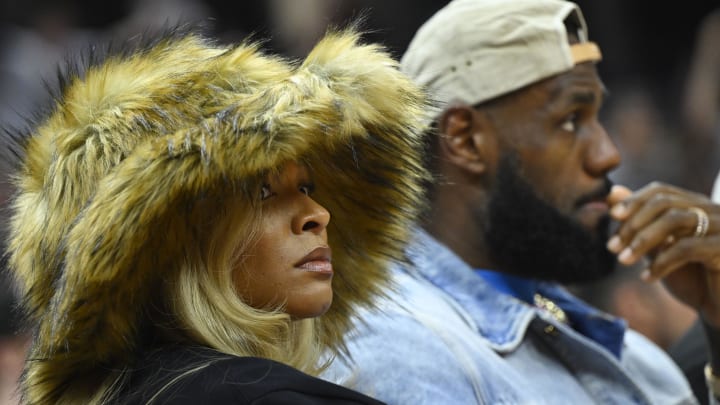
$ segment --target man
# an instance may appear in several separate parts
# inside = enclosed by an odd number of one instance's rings
[[[349,346],[350,358],[336,361],[326,376],[393,404],[549,403],[658,404],[697,403],[685,379],[671,358],[649,340],[627,328],[625,322],[586,305],[568,293],[559,284],[599,279],[612,271],[616,260],[629,266],[648,256],[646,280],[664,279],[676,296],[698,309],[711,336],[720,324],[720,281],[718,266],[720,210],[705,197],[656,183],[633,194],[623,187],[612,187],[606,175],[620,163],[618,151],[597,118],[605,90],[594,65],[602,58],[598,47],[588,40],[585,22],[576,4],[560,0],[454,0],[425,23],[413,40],[401,63],[403,70],[437,97],[433,135],[429,139],[429,165],[437,174],[437,182],[430,187],[430,209],[407,254],[409,262],[395,271],[396,289],[379,306],[381,311],[362,314],[366,326],[355,333]],[[610,234],[611,214],[619,227]]]
[[[707,390],[707,384],[704,369],[710,355],[708,341],[702,323],[699,319],[668,349],[668,353],[682,370],[699,400],[700,404],[704,404],[708,403],[704,395]],[[716,203],[720,203],[720,172],[715,177],[714,185],[711,191],[711,199]]]

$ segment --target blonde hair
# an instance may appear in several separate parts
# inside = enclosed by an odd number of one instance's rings
[[[315,319],[292,320],[281,305],[272,309],[256,309],[241,300],[233,282],[233,271],[253,271],[242,266],[242,259],[247,251],[252,248],[258,233],[259,220],[262,216],[262,207],[258,204],[247,204],[247,198],[230,198],[225,205],[226,215],[215,216],[218,222],[212,228],[208,240],[205,260],[187,260],[188,267],[179,272],[167,295],[172,299],[170,311],[176,316],[180,327],[186,331],[191,340],[230,355],[263,357],[279,361],[311,374],[318,374],[324,367],[317,365],[322,351],[319,341]]]
[[[233,271],[253,271],[242,267],[242,259],[255,242],[258,234],[262,208],[259,204],[249,203],[247,195],[229,197],[208,196],[195,204],[192,214],[186,219],[196,225],[200,236],[196,242],[188,245],[183,257],[178,260],[180,268],[173,279],[165,281],[156,305],[162,309],[152,312],[149,320],[163,340],[204,346],[218,351],[218,358],[208,358],[205,363],[194,363],[152,395],[149,404],[163,391],[182,378],[202,369],[226,355],[268,358],[291,366],[309,374],[316,375],[326,368],[330,360],[320,361],[325,349],[320,341],[316,318],[296,320],[283,311],[282,305],[272,309],[257,309],[243,302],[236,290],[233,281]],[[130,368],[126,366],[113,372],[92,392],[89,399],[82,393],[71,388],[63,395],[62,403],[102,404],[113,399],[122,389]],[[222,200],[218,209],[218,199]]]

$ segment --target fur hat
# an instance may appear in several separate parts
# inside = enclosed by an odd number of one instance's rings
[[[420,157],[425,96],[397,69],[397,64],[379,45],[359,44],[360,35],[352,29],[328,34],[301,64],[262,54],[256,44],[247,43],[231,48],[216,46],[197,34],[170,35],[146,47],[108,57],[67,78],[52,112],[20,145],[22,156],[16,181],[17,195],[13,202],[10,241],[10,264],[18,282],[30,321],[38,325],[27,373],[28,383],[45,384],[51,391],[61,379],[39,371],[39,367],[67,377],[134,350],[141,309],[150,300],[159,281],[178,268],[174,263],[196,236],[183,219],[198,195],[219,195],[231,185],[252,198],[258,194],[263,175],[289,161],[301,161],[311,167],[318,190],[313,197],[333,214],[327,233],[333,250],[335,300],[321,321],[322,339],[332,347],[342,347],[342,335],[348,330],[355,305],[369,304],[387,283],[386,268],[390,260],[400,257],[413,220],[422,206],[422,182],[428,179]]]

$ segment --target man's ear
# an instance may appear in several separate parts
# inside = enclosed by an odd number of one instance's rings
[[[440,152],[444,159],[456,165],[473,174],[484,174],[487,168],[489,148],[488,139],[488,122],[478,111],[467,105],[456,105],[445,110],[438,121]]]

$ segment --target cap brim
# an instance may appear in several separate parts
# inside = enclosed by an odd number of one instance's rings
[[[602,60],[602,55],[599,48],[596,43],[592,42],[581,42],[583,43],[572,44],[570,48],[572,58],[575,64],[586,62],[596,62]]]

